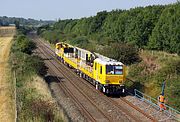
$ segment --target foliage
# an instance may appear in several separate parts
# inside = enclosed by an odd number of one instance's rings
[[[18,35],[16,38],[16,43],[14,44],[14,48],[12,49],[18,50],[24,53],[31,54],[33,49],[35,49],[35,43],[29,40],[25,35],[21,34],[22,35]]]
[[[11,49],[10,62],[12,67],[12,71],[15,72],[16,78],[16,90],[17,100],[16,98],[18,116],[17,120],[20,121],[62,121],[55,103],[46,99],[43,98],[47,96],[43,96],[37,91],[38,90],[29,85],[35,82],[33,78],[38,75],[42,75],[42,69],[44,69],[45,64],[44,64],[42,59],[34,55],[30,55],[35,47],[35,44],[25,35],[22,33],[28,31],[24,27],[23,31],[25,29],[25,31],[21,32],[22,28],[21,29],[19,28],[18,32],[15,38]]]
[[[14,23],[17,29],[19,29],[20,25],[19,21],[15,20]]]
[[[74,19],[60,20],[52,26],[48,26],[40,28],[39,34],[42,34],[45,38],[54,42],[54,40],[60,40],[60,37],[63,41],[68,38],[63,35],[76,35],[76,37],[83,36],[89,37],[88,39],[96,41],[102,45],[106,45],[112,43],[119,42],[123,42],[132,44],[137,47],[141,48],[146,49],[146,48],[151,49],[167,51],[171,53],[178,53],[179,55],[180,49],[180,45],[178,42],[180,38],[179,36],[180,30],[179,31],[180,25],[179,21],[180,15],[180,4],[178,1],[177,3],[163,6],[156,5],[158,6],[138,7],[133,9],[127,10],[114,10],[110,12],[103,11],[96,14],[96,16],[92,17],[78,19]]]
[[[82,36],[81,37],[77,37],[69,42],[71,43],[69,44],[75,45],[79,47],[85,48],[86,49],[87,44],[88,46],[89,40],[86,38],[88,37]]]
[[[151,53],[148,51],[143,51],[145,52],[141,52],[146,56],[141,56],[141,57],[143,61],[137,64],[134,64],[129,67],[129,70],[128,77],[133,80],[137,82],[134,83],[139,83],[144,85],[144,86],[139,88],[139,91],[140,90],[144,91],[145,93],[156,98],[161,92],[161,89],[163,81],[166,81],[165,94],[165,96],[168,100],[166,104],[168,104],[173,107],[179,110],[180,110],[179,94],[180,84],[179,82],[180,78],[179,73],[180,61],[180,57],[168,54],[164,54],[162,57],[163,54],[158,52],[155,52]],[[156,67],[158,68],[152,68],[153,67],[152,63],[156,63]],[[147,62],[146,63],[146,59],[156,59],[154,60],[150,60]],[[151,69],[152,67],[151,71],[149,72],[150,67]],[[137,90],[138,88],[137,86],[136,86],[135,87]]]
[[[115,59],[124,63],[127,65],[140,61],[140,59],[138,53],[138,49],[134,47],[131,45],[130,45],[123,43],[114,43],[109,46],[104,47],[100,52],[108,57],[113,58],[111,59]]]
[[[45,25],[54,23],[54,21],[44,21],[40,20],[39,22],[39,20],[29,19],[31,18],[27,19],[21,18],[11,17],[3,16],[1,17],[0,18],[0,26],[8,26],[10,24],[15,24],[17,27],[22,26],[34,26]]]
[[[168,6],[165,8],[160,17],[158,22],[153,30],[151,37],[150,35],[150,40],[148,45],[149,47],[149,49],[162,50],[172,53],[176,53],[180,54],[180,42],[179,44],[180,37],[179,32],[180,34],[180,3],[176,3],[176,4]]]
[[[16,70],[19,74],[21,78],[21,75],[30,76],[33,74],[35,74],[39,73],[41,68],[43,67],[43,63],[41,59],[39,57],[31,55],[29,55],[33,53],[32,52],[36,47],[35,43],[31,41],[28,37],[21,32],[22,28],[20,29],[19,29],[16,36],[15,36],[13,44],[11,48],[11,52],[10,60],[13,65],[13,70]]]
[[[36,29],[34,27],[24,26],[19,26],[18,31],[19,34],[24,34],[25,35],[34,30]]]
[[[109,14],[105,11],[101,11],[103,12],[96,13],[98,14],[94,17],[92,22],[91,23],[89,31],[90,35],[91,33],[95,33],[101,31],[102,31],[102,26],[106,18],[106,16]]]

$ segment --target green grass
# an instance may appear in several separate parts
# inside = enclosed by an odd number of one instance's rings
[[[15,39],[15,40],[11,50],[10,58],[9,62],[11,66],[11,70],[16,72],[16,84],[17,98],[16,102],[17,102],[18,117],[18,121],[27,122],[35,122],[56,121],[60,122],[63,121],[61,115],[62,115],[60,112],[56,102],[52,100],[54,98],[47,98],[47,97],[44,93],[49,92],[48,91],[48,89],[47,88],[43,93],[39,91],[37,87],[36,87],[32,85],[40,81],[35,80],[35,77],[39,77],[40,72],[44,65],[42,60],[39,57],[31,55],[19,49],[23,48],[21,44],[19,48],[17,44],[18,41],[16,39],[18,39],[18,38]],[[27,41],[27,39],[23,39],[25,40],[21,40],[26,47],[28,47],[28,44],[25,44],[27,43],[22,41]],[[49,94],[51,97],[50,92]]]

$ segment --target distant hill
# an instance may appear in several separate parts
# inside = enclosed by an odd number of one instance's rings
[[[1,17],[0,15],[0,26],[6,26],[11,24],[15,24],[19,23],[17,24],[24,26],[22,25],[31,26],[38,26],[36,27],[40,26],[54,23],[55,21],[48,20],[48,21],[41,20],[37,20],[29,18],[27,19],[21,18],[11,17],[3,16]]]

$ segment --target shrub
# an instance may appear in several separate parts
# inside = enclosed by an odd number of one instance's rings
[[[15,42],[12,48],[14,49],[12,49],[13,51],[17,50],[24,53],[29,54],[31,54],[33,49],[37,48],[36,47],[35,43],[30,40],[24,35],[18,35],[15,40]]]
[[[138,49],[134,47],[131,45],[123,43],[114,43],[109,46],[104,47],[101,51],[100,49],[100,52],[108,57],[115,59],[122,62],[127,65],[137,62],[141,61],[140,60],[140,58],[138,54]]]
[[[85,47],[89,44],[89,40],[86,38],[88,37],[82,36],[78,37],[76,37],[76,38],[71,40],[70,43],[73,45],[75,45],[79,47],[87,49],[86,48],[88,47]]]

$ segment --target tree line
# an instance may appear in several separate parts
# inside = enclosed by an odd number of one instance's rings
[[[179,2],[167,5],[158,5],[143,7],[139,7],[128,10],[114,10],[110,12],[104,11],[98,12],[96,16],[86,17],[88,18],[74,19],[60,20],[52,26],[43,26],[39,28],[38,33],[42,35],[45,38],[49,40],[54,43],[60,40],[62,41],[67,40],[75,40],[75,38],[84,37],[88,38],[89,40],[94,41],[99,44],[104,46],[109,45],[113,43],[124,43],[132,45],[138,48],[143,49],[160,50],[172,53],[176,53],[180,54],[180,42],[179,44],[180,36],[180,4]]]
[[[40,26],[54,23],[54,21],[51,21],[37,20],[29,18],[27,19],[22,18],[12,17],[3,16],[1,17],[0,15],[0,26],[7,26],[11,24],[19,25],[24,26]]]

